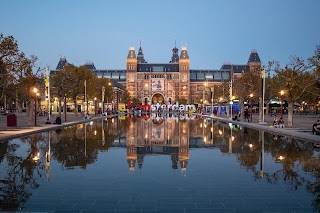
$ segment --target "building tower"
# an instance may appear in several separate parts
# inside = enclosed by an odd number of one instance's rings
[[[175,84],[175,88],[176,92],[178,90],[179,92],[179,96],[177,96],[181,99],[183,98],[188,100],[189,98],[189,88],[190,70],[190,62],[187,50],[187,47],[182,47],[181,49],[181,53],[179,61],[179,71],[180,77],[179,81],[180,85]],[[178,85],[178,89],[177,87]]]
[[[137,97],[137,78],[136,80],[137,72],[137,58],[134,47],[130,47],[129,50],[129,52],[127,58],[127,79],[126,86],[127,84],[127,89],[130,95],[130,98],[134,98]],[[142,50],[141,51],[142,53]]]
[[[67,58],[60,58],[59,62],[56,68],[56,71],[60,71],[64,69],[64,67],[68,65],[68,63],[66,59]]]
[[[249,70],[249,72],[255,72],[253,71],[260,72],[261,70],[261,62],[259,56],[257,52],[257,50],[253,49],[251,52],[251,53],[248,60]]]
[[[179,59],[178,50],[176,47],[176,43],[175,41],[175,46],[172,50],[172,54],[173,52],[172,57],[170,63],[179,63]]]
[[[140,41],[140,46],[137,58],[138,63],[145,63],[145,61],[142,49],[141,44],[141,38]]]

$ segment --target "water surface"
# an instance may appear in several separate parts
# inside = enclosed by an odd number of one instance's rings
[[[136,117],[123,117],[96,121],[63,129],[0,142],[0,211],[47,212],[195,212],[320,212],[320,169],[319,152],[314,148],[312,143],[210,120],[186,116],[160,115]]]

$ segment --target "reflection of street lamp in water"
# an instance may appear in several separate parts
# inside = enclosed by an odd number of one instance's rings
[[[251,92],[250,96],[251,108],[250,118],[250,122],[252,122],[252,116],[253,110],[252,101],[253,95]]]
[[[40,159],[40,153],[38,152],[32,159],[32,160],[36,161]]]

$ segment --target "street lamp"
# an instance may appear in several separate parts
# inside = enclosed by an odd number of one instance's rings
[[[35,94],[35,127],[37,125],[36,122],[37,108],[37,97],[39,94],[38,92],[37,94],[38,90],[37,88],[34,88],[33,91]]]
[[[251,108],[250,121],[251,122],[252,122],[252,118],[253,108],[252,101],[253,95],[251,92],[250,96]]]
[[[281,95],[281,119],[283,119],[283,98],[284,92],[282,89],[280,93]]]

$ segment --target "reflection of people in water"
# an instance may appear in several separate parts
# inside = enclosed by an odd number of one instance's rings
[[[314,143],[313,146],[316,151],[320,152],[320,144]]]

